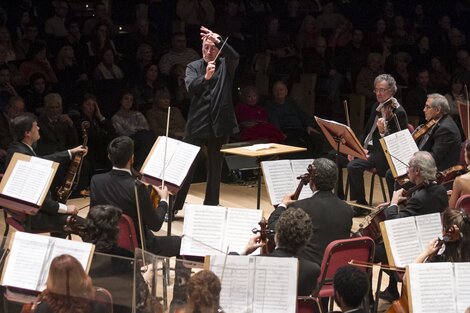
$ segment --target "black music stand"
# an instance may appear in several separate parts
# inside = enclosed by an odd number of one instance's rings
[[[343,124],[333,121],[320,118],[315,116],[315,118],[323,133],[327,140],[335,151],[336,159],[336,164],[339,170],[339,153],[350,155],[367,161],[367,157],[363,148],[356,136],[351,128]],[[337,185],[335,188],[335,194],[337,189]]]

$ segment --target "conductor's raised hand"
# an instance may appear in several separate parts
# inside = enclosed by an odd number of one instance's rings
[[[209,29],[203,26],[201,26],[200,31],[201,39],[202,41],[207,40],[208,40],[214,43],[214,44],[218,44],[220,41],[221,36],[218,34],[213,32]]]
[[[204,75],[205,80],[210,80],[212,77],[214,73],[216,68],[215,61],[210,61],[207,63],[205,77]]]

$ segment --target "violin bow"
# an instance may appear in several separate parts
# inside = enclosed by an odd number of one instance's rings
[[[347,125],[349,127],[351,127],[350,122],[350,118],[349,113],[348,104],[347,100],[344,100],[343,102],[345,113]]]
[[[229,38],[228,36],[223,42],[223,43],[220,49],[219,50],[219,51],[214,59],[214,63],[217,60],[222,51],[222,50],[226,44]]]
[[[166,161],[167,151],[167,147],[169,132],[169,126],[171,110],[171,106],[169,107],[168,108],[167,116],[166,131],[164,149],[163,166],[162,169],[162,188],[164,187],[165,183],[165,179]]]
[[[403,274],[406,270],[405,268],[392,266],[388,265],[385,265],[381,263],[373,263],[352,259],[347,263],[354,266],[370,268],[373,268],[373,266],[377,266],[381,268],[382,269],[390,270],[398,272],[403,272]]]

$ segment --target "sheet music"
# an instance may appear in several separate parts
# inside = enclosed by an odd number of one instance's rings
[[[252,269],[254,266],[254,258],[247,256],[237,256],[230,255],[226,256],[211,256],[210,263],[210,270],[214,272],[221,280],[222,289],[220,295],[220,304],[226,313],[253,312],[251,299],[253,298],[253,279],[251,279]]]
[[[468,262],[462,263],[458,262],[453,263],[454,267],[454,273],[456,285],[457,310],[457,312],[465,312],[466,308],[470,307],[470,263]]]
[[[297,186],[295,183],[295,178],[292,171],[291,164],[289,160],[279,160],[277,161],[265,161],[261,162],[263,173],[270,198],[272,204],[275,205],[281,203],[283,198],[286,194],[294,192]]]
[[[254,277],[254,293],[253,297],[254,308],[253,312],[286,313],[296,313],[297,284],[298,272],[298,258],[266,257],[260,256],[255,258],[256,262]]]
[[[416,224],[420,239],[421,247],[421,251],[423,251],[431,240],[442,235],[442,226],[441,217],[440,213],[431,213],[433,214],[420,215],[415,217]]]
[[[396,170],[398,176],[405,175],[407,172],[407,165],[413,154],[419,150],[408,129],[404,129],[404,130],[397,132],[383,138],[389,153],[391,155],[390,158]]]
[[[420,247],[420,243],[419,236],[414,217],[405,217],[407,218],[394,219],[385,221],[384,223],[389,241],[394,262],[396,267],[403,267],[413,262],[420,253],[422,251],[417,247]]]
[[[412,313],[431,313],[456,312],[455,291],[454,276],[452,263],[415,263],[409,265],[409,281],[411,292]],[[462,313],[465,311],[458,311]]]
[[[312,164],[313,160],[314,159],[299,159],[297,160],[291,160],[291,164],[293,172],[294,177],[296,178],[304,174],[308,173],[307,167],[311,164]],[[303,186],[302,190],[299,196],[299,200],[308,198],[312,196],[313,192],[310,187],[309,184]],[[296,179],[296,184],[298,185],[300,181],[299,179]]]
[[[48,248],[50,237],[35,235],[23,232],[15,232],[15,236],[6,267],[2,281],[2,285],[20,288],[30,290],[36,290],[37,285],[42,271],[43,264]]]
[[[166,181],[175,185],[180,186],[184,180],[201,147],[182,142],[172,138],[168,138],[166,155],[165,180]],[[165,137],[161,136],[155,144],[156,146],[152,153],[147,158],[145,167],[142,169],[142,173],[162,180],[163,168],[163,164],[165,152]]]
[[[228,245],[229,247],[229,251],[234,251],[240,254],[244,249],[249,240],[253,236],[252,229],[255,228],[259,228],[258,224],[262,217],[262,210],[257,210],[241,208],[227,208],[227,217],[224,238],[225,238],[222,251],[226,251]]]
[[[226,208],[215,206],[191,205],[187,205],[185,208],[185,217],[183,227],[183,234],[180,251],[180,255],[204,256],[208,255],[221,254],[223,242],[223,237],[226,221]]]
[[[10,286],[31,290],[44,291],[48,275],[51,262],[57,256],[64,254],[69,254],[76,258],[86,270],[93,250],[93,245],[88,243],[44,236],[20,232],[16,232],[13,243],[7,267],[2,284]]]
[[[46,165],[42,162],[31,162],[20,160],[18,160],[4,188],[3,193],[5,195],[31,203],[38,204],[39,201],[44,192],[47,192],[46,188],[53,172],[52,167]]]

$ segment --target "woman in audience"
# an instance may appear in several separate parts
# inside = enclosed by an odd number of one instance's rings
[[[87,49],[87,55],[88,59],[87,63],[89,68],[93,68],[98,64],[100,56],[102,56],[106,49],[111,49],[115,55],[117,55],[117,51],[114,43],[110,36],[110,30],[108,24],[103,22],[97,24],[94,28],[93,34],[90,41],[86,43]]]
[[[0,28],[0,45],[2,45],[6,48],[7,54],[7,61],[12,61],[16,60],[16,56],[14,48],[12,43],[10,34],[7,28],[3,26],[1,27]]]
[[[449,208],[455,208],[457,201],[462,195],[466,195],[470,194],[470,172],[459,176],[454,180],[452,190],[451,196],[449,202]],[[465,158],[466,166],[470,165],[470,141],[465,142],[465,150],[464,154]]]
[[[444,251],[439,255],[440,246],[438,244],[438,238],[433,239],[426,248],[415,261],[415,263],[422,263],[427,261],[436,262],[470,262],[470,218],[464,209],[455,209],[449,208],[442,213],[442,227],[443,235],[451,239],[444,243]]]
[[[247,86],[242,88],[241,93],[241,101],[235,108],[235,113],[241,129],[239,136],[241,141],[247,141],[263,139],[269,142],[280,143],[285,139],[285,136],[280,129],[277,128],[268,122],[268,115],[265,108],[258,104],[258,96],[256,88],[253,86]]]
[[[158,67],[156,63],[151,63],[144,68],[143,75],[136,85],[135,90],[135,99],[137,108],[140,112],[145,113],[151,108],[153,102],[155,90],[161,88],[165,87],[165,84],[159,80],[158,75]]]
[[[134,168],[138,170],[142,165],[152,146],[155,138],[153,134],[149,129],[149,125],[144,115],[140,112],[132,109],[133,108],[134,98],[132,94],[128,91],[124,91],[121,96],[120,101],[120,109],[112,118],[112,123],[117,135],[122,136],[129,136],[134,140],[135,150]]]
[[[122,79],[124,75],[120,67],[115,64],[115,54],[112,48],[110,47],[104,49],[101,55],[101,62],[98,64],[93,73],[93,78],[96,80],[101,80]]]
[[[58,78],[60,82],[74,82],[88,79],[87,76],[77,63],[75,56],[74,50],[72,46],[66,45],[61,48],[58,53],[56,60],[56,73]]]
[[[24,81],[28,82],[33,74],[40,73],[44,75],[46,82],[50,83],[54,83],[58,81],[55,73],[52,67],[47,58],[47,44],[43,41],[38,40],[33,42],[29,48],[26,58],[26,61],[22,63],[19,69],[21,75]]]
[[[175,105],[180,109],[183,116],[186,120],[188,114],[190,103],[190,97],[185,85],[184,78],[185,80],[185,71],[186,67],[182,64],[175,64],[170,68],[170,72],[168,80],[168,87]]]
[[[30,76],[29,85],[25,92],[25,97],[26,111],[34,113],[37,115],[40,115],[39,112],[43,105],[43,100],[46,95],[51,91],[50,85],[47,83],[46,78],[42,73],[35,73]]]
[[[168,109],[171,103],[171,97],[169,91],[164,88],[156,91],[152,108],[147,111],[147,119],[149,123],[151,129],[155,136],[164,136],[166,133],[167,115]],[[180,139],[184,137],[185,126],[186,122],[183,117],[180,110],[176,107],[172,107],[170,112],[169,131],[169,137]]]
[[[46,285],[46,289],[38,296],[38,302],[34,312],[39,313],[101,313],[106,311],[103,306],[94,301],[95,292],[91,278],[87,275],[79,261],[72,256],[64,254],[56,257],[52,260]]]

